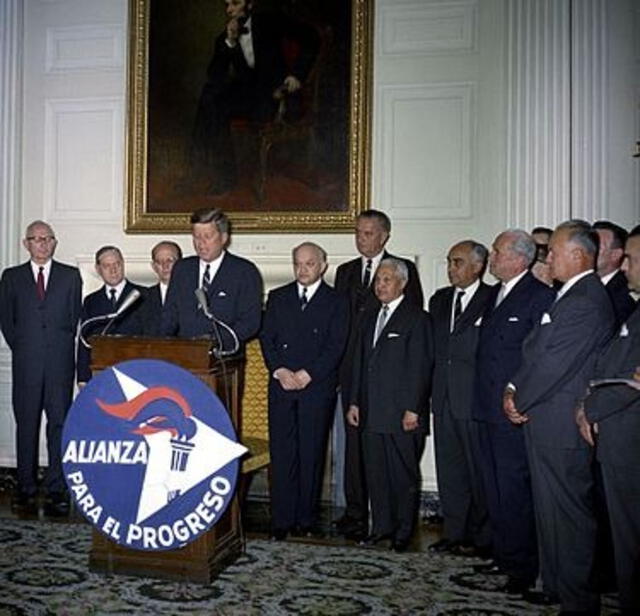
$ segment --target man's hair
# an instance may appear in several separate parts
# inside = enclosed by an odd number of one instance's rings
[[[536,244],[532,236],[524,230],[516,228],[511,228],[501,234],[502,235],[509,235],[512,239],[510,246],[511,250],[518,255],[525,257],[528,266],[534,261],[536,254]]]
[[[487,262],[489,252],[487,248],[482,244],[470,239],[460,241],[455,245],[467,247],[470,250],[473,260],[477,262],[481,262],[485,266]]]
[[[376,220],[381,227],[390,235],[391,229],[391,222],[388,216],[384,212],[377,210],[373,209],[369,209],[363,211],[358,215],[356,220],[368,219],[371,220]]]
[[[292,249],[292,257],[295,261],[295,257],[298,250],[304,247],[308,247],[314,249],[320,255],[323,262],[327,264],[327,259],[328,257],[326,251],[322,247],[315,243],[307,241],[305,241]]]
[[[378,267],[378,270],[385,266],[392,268],[400,279],[407,283],[409,276],[408,268],[405,262],[399,259],[388,257],[383,259],[382,259]]]
[[[100,264],[100,260],[103,255],[108,252],[115,252],[123,262],[124,260],[122,253],[118,247],[111,245],[105,245],[98,249],[98,250],[95,254],[95,262],[98,266]]]
[[[611,231],[613,237],[611,247],[613,249],[624,249],[625,244],[629,233],[622,227],[608,220],[598,220],[593,225],[593,229],[598,230],[606,230]]]
[[[182,251],[180,246],[175,242],[166,240],[158,243],[152,248],[151,255],[153,261],[155,261],[157,251],[163,247],[170,247],[176,252],[178,260],[182,258]]]
[[[28,225],[25,231],[25,238],[31,235],[32,230],[37,226],[43,226],[49,229],[50,234],[55,240],[55,234],[51,226],[47,223],[41,220],[35,220]]]
[[[640,225],[636,225],[630,232],[629,231],[628,238],[640,236]]]
[[[201,208],[192,213],[190,220],[191,224],[208,223],[214,223],[219,233],[229,233],[230,227],[229,219],[223,211],[217,208]]]
[[[531,235],[544,233],[545,234],[549,237],[552,235],[553,231],[551,228],[543,226],[537,226],[531,231]]]
[[[599,238],[597,233],[588,222],[580,219],[572,219],[562,223],[556,227],[556,231],[566,231],[568,240],[573,243],[578,245],[584,250],[587,255],[594,257],[597,253],[599,246]]]

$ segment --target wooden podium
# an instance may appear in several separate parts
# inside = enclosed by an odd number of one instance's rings
[[[105,535],[94,529],[89,562],[89,567],[92,571],[154,577],[209,583],[241,554],[243,543],[237,494],[220,520],[210,530],[180,549],[165,551],[144,551],[125,548],[110,540]],[[230,413],[233,424],[237,431],[240,424],[240,400],[242,389],[244,357],[227,358],[223,364],[212,356],[210,340],[108,336],[92,337],[92,370],[94,374],[119,362],[131,359],[157,359],[172,362],[188,370],[207,384],[216,393]]]

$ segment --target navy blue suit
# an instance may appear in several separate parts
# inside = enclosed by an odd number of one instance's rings
[[[616,319],[616,324],[620,325],[632,314],[636,307],[636,302],[630,294],[627,278],[622,271],[618,271],[608,282],[605,287],[611,299],[613,306]]]
[[[491,527],[493,558],[510,577],[529,583],[535,582],[538,570],[537,546],[531,482],[523,429],[511,423],[502,412],[502,400],[504,389],[522,363],[522,342],[554,300],[555,292],[527,272],[515,285],[500,304],[494,307],[502,284],[496,284],[492,289],[481,323],[476,359],[476,369],[472,416],[479,424],[480,460]]]
[[[47,419],[47,443],[49,463],[44,485],[49,493],[63,492],[65,486],[61,464],[61,437],[64,420],[72,399],[75,364],[75,338],[80,314],[82,281],[78,269],[53,261],[44,300],[38,298],[34,276],[29,262],[5,270],[0,281],[0,323],[4,337],[12,352],[12,400],[17,429],[16,438],[18,489],[28,496],[37,492],[38,445],[41,415],[44,407]]]
[[[640,441],[640,393],[626,385],[610,385],[595,390],[585,401],[584,406],[587,417],[591,423],[598,423],[598,434],[596,446],[597,457],[601,465],[610,518],[615,557],[615,566],[621,608],[632,614],[640,613],[640,455],[638,450]],[[621,327],[597,362],[594,378],[633,378],[636,367],[640,365],[640,307],[628,318],[625,326]]]
[[[159,283],[150,287],[146,291],[146,295],[144,305],[144,334],[148,336],[160,336],[162,332],[162,313],[163,307]]]
[[[248,260],[226,252],[218,270],[209,287],[208,294],[208,303],[210,312],[234,330],[241,343],[255,336],[260,326],[262,306],[262,282],[260,274],[256,266]],[[180,260],[174,265],[162,315],[162,331],[163,335],[187,338],[206,336],[212,333],[211,323],[199,308],[194,292],[202,285],[199,276],[199,259],[196,255]],[[225,328],[220,328],[224,350],[232,348],[232,340]]]
[[[137,289],[143,295],[111,324],[108,330],[107,335],[142,335],[144,331],[144,308],[146,289],[127,281],[116,303],[116,311],[132,290]],[[105,284],[100,289],[86,296],[83,302],[81,318],[82,322],[90,318],[111,313],[114,309],[107,294]],[[91,380],[91,351],[79,339],[77,361],[78,382],[82,383]],[[107,324],[108,320],[94,322],[84,328],[82,333],[86,341],[91,335],[99,335]]]
[[[326,444],[335,404],[339,365],[347,338],[349,318],[347,301],[323,281],[303,311],[295,282],[270,291],[260,338],[262,350],[269,373],[269,424],[272,479],[271,486],[272,522],[274,529],[285,531],[295,527],[310,528],[316,523],[317,507],[320,494]],[[304,368],[311,377],[311,382],[301,391],[286,391],[272,373],[283,367],[295,372]]]

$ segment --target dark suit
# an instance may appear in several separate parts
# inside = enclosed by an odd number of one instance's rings
[[[144,305],[144,314],[143,331],[146,336],[160,336],[162,333],[162,313],[163,307],[160,287],[160,283],[146,289],[146,295]]]
[[[226,42],[226,30],[217,37],[212,59],[207,70],[207,80],[203,88],[197,110],[194,131],[194,144],[200,163],[206,168],[212,169],[221,190],[229,189],[236,180],[230,129],[231,119],[239,117],[249,121],[264,122],[274,118],[278,103],[273,94],[288,75],[293,75],[303,84],[315,60],[320,40],[314,29],[282,14],[263,14],[252,14],[251,21],[251,37],[255,61],[253,68],[248,65],[239,42],[232,48]],[[296,52],[291,67],[284,56],[283,46],[285,40],[296,43]],[[293,101],[288,98],[288,108],[293,107]]]
[[[630,614],[640,614],[640,392],[623,385],[600,387],[586,399],[584,407],[589,421],[598,423],[597,456],[602,468],[614,544],[615,564],[621,608],[629,610]],[[640,365],[640,308],[636,308],[633,314],[626,319],[626,326],[620,328],[596,364],[595,378],[632,378],[636,367]]]
[[[630,294],[626,277],[622,271],[618,271],[608,282],[605,287],[611,299],[613,306],[616,319],[616,324],[620,325],[632,314],[636,307],[636,302]]]
[[[260,274],[256,266],[248,260],[226,252],[218,270],[209,287],[208,294],[209,311],[218,319],[225,323],[234,330],[241,344],[256,334],[260,326],[262,303],[262,282]],[[199,308],[194,292],[202,285],[199,276],[199,259],[196,255],[180,260],[174,265],[162,315],[162,334],[169,336],[176,336],[187,338],[210,335],[212,331],[211,323]],[[225,328],[219,328],[224,349],[232,348],[233,341]]]
[[[128,295],[136,288],[142,295],[139,299],[117,318],[113,322],[108,330],[107,335],[140,335],[144,333],[145,298],[146,288],[127,282],[117,300],[115,310],[119,307]],[[82,322],[94,317],[108,314],[115,311],[107,294],[106,288],[104,284],[100,289],[86,296],[83,302],[81,318]],[[91,351],[79,339],[78,344],[77,364],[78,382],[88,382],[91,377]],[[82,333],[86,341],[93,335],[100,335],[109,320],[103,320],[91,324],[84,328]]]
[[[579,434],[575,421],[574,411],[578,401],[582,399],[593,371],[596,358],[609,338],[614,324],[614,315],[609,297],[599,278],[592,272],[579,280],[550,307],[525,341],[523,348],[523,363],[511,382],[516,386],[515,403],[517,409],[530,419],[525,425],[525,437],[531,472],[543,583],[546,591],[560,594],[563,610],[592,610],[597,608],[599,599],[591,584],[594,555],[596,526],[592,508],[593,478],[591,468],[591,452]]]
[[[486,500],[491,526],[491,543],[494,560],[511,577],[533,585],[538,572],[537,544],[530,474],[522,426],[514,426],[505,416],[502,409],[503,391],[522,363],[522,345],[525,338],[538,322],[555,298],[553,290],[537,280],[531,273],[525,273],[496,308],[495,304],[501,287],[500,283],[493,287],[482,320],[476,358],[475,392],[473,402],[472,415],[479,425],[481,471],[484,483]]]
[[[44,407],[47,419],[47,444],[49,464],[45,479],[45,487],[49,493],[63,492],[65,487],[61,464],[61,437],[64,420],[72,399],[75,364],[75,338],[80,311],[82,282],[78,269],[53,261],[44,300],[40,301],[30,263],[6,269],[0,281],[0,323],[4,337],[12,352],[12,400],[17,429],[16,439],[18,488],[23,494],[32,495],[37,491],[38,448],[41,414]]]
[[[351,323],[347,345],[340,367],[340,384],[342,405],[345,414],[349,404],[354,352],[359,327],[365,310],[377,310],[380,304],[373,291],[373,273],[369,287],[364,287],[362,283],[362,261],[359,257],[341,265],[337,268],[334,288],[348,298]],[[368,500],[361,449],[360,430],[345,422],[345,463],[344,488],[347,507],[346,513],[349,517],[366,523],[368,516]],[[412,261],[391,255],[385,251],[382,258],[392,258],[401,260],[407,265],[409,277],[405,290],[405,301],[421,309],[425,304],[419,276],[415,265]]]
[[[489,526],[482,482],[477,464],[478,424],[471,419],[471,407],[476,360],[476,350],[480,329],[478,321],[484,312],[492,288],[480,281],[478,289],[458,320],[454,329],[450,332],[454,287],[447,287],[437,290],[429,301],[429,312],[432,318],[435,344],[435,363],[431,401],[434,424],[434,438],[439,497],[444,519],[444,538],[457,543],[473,544],[479,547],[487,547],[489,543]]]
[[[419,461],[424,430],[428,422],[428,400],[433,357],[431,322],[428,314],[404,298],[387,321],[374,347],[373,340],[379,309],[371,309],[364,314],[355,349],[351,402],[359,407],[359,418],[361,427],[365,469],[370,493],[373,523],[372,534],[380,536],[391,535],[395,541],[407,541],[411,536],[417,511],[419,487]],[[402,418],[407,410],[421,415],[421,428],[406,433],[402,427]]]
[[[343,352],[348,330],[348,307],[345,299],[325,283],[321,283],[304,310],[301,309],[297,283],[293,282],[270,292],[260,338],[263,353],[269,373],[269,429],[272,479],[271,486],[272,522],[274,529],[285,531],[295,527],[310,528],[315,524],[321,487],[327,438],[335,405],[338,366]],[[311,382],[301,391],[286,391],[272,374],[279,368],[286,368],[294,372],[305,369],[311,377]]]

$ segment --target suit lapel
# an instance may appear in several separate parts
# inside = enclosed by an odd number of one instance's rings
[[[401,329],[406,318],[408,307],[406,296],[387,320],[378,338],[376,345],[372,347],[372,359],[378,355],[388,339],[388,334],[395,329]],[[370,344],[373,344],[373,336],[379,314],[379,310],[375,315],[373,322],[373,329],[370,333]]]
[[[454,326],[453,333],[465,328],[470,324],[476,321],[480,313],[479,308],[484,300],[484,296],[486,292],[486,286],[481,282],[469,303]],[[450,302],[448,307],[451,308]]]

